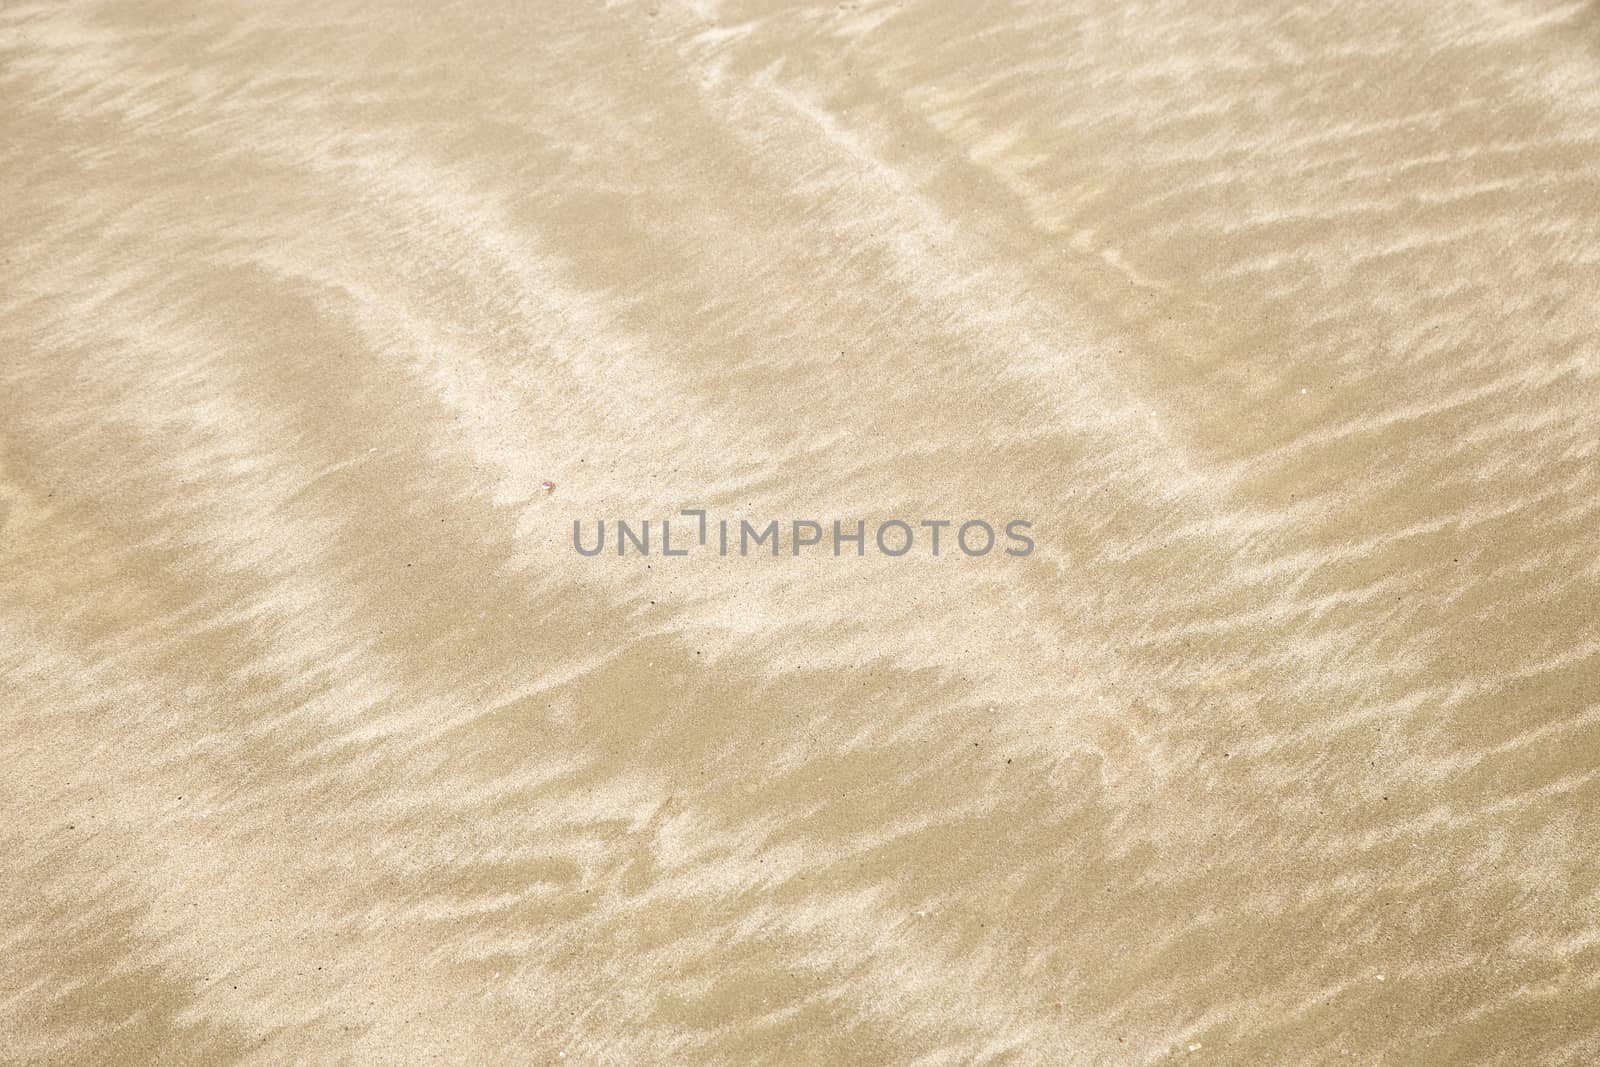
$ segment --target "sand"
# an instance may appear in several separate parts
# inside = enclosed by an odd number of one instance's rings
[[[12,0],[0,12],[0,1061],[22,1063],[1595,1064],[1600,1052],[1600,20],[1592,3],[955,3],[180,3]],[[572,524],[652,523],[651,554],[574,551]],[[866,523],[866,551],[792,545],[795,521]],[[780,551],[716,552],[716,525],[777,521]],[[950,540],[971,519],[999,531],[997,550],[968,556]],[[869,539],[892,519],[913,529],[915,550],[890,556]],[[1032,552],[1005,555],[1009,521],[1031,521]],[[922,522],[951,520],[937,557]]]

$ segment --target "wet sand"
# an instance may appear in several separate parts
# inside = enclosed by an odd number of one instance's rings
[[[0,6],[0,1055],[17,1063],[1595,1064],[1600,1056],[1600,25],[1593,4],[1069,3],[477,3],[21,3]],[[686,507],[737,521],[1033,520],[1031,555],[765,553],[577,554],[572,522],[678,519]]]

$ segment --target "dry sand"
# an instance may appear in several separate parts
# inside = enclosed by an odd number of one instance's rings
[[[1592,2],[1078,3],[220,3],[7,1],[0,10],[0,1051],[5,1063],[1595,1064],[1600,1056],[1600,15]],[[736,519],[1033,519],[1033,555],[579,557],[572,520],[662,519],[696,506]]]

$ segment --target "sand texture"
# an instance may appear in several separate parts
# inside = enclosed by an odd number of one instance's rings
[[[0,0],[0,1062],[8,1064],[1482,1064],[1593,1067],[1600,1059],[1600,12],[1594,1],[1253,0],[512,2]],[[789,547],[795,520],[1033,521],[1030,555],[916,549],[903,556]],[[572,523],[671,521],[674,540],[694,530],[682,508],[708,512],[711,538],[685,556],[575,552]],[[717,522],[783,522],[781,551],[716,552]]]

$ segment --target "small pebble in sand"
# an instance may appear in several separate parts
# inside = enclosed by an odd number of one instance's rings
[[[547,493],[553,492],[555,485],[552,481],[546,480],[541,483],[542,489]]]

